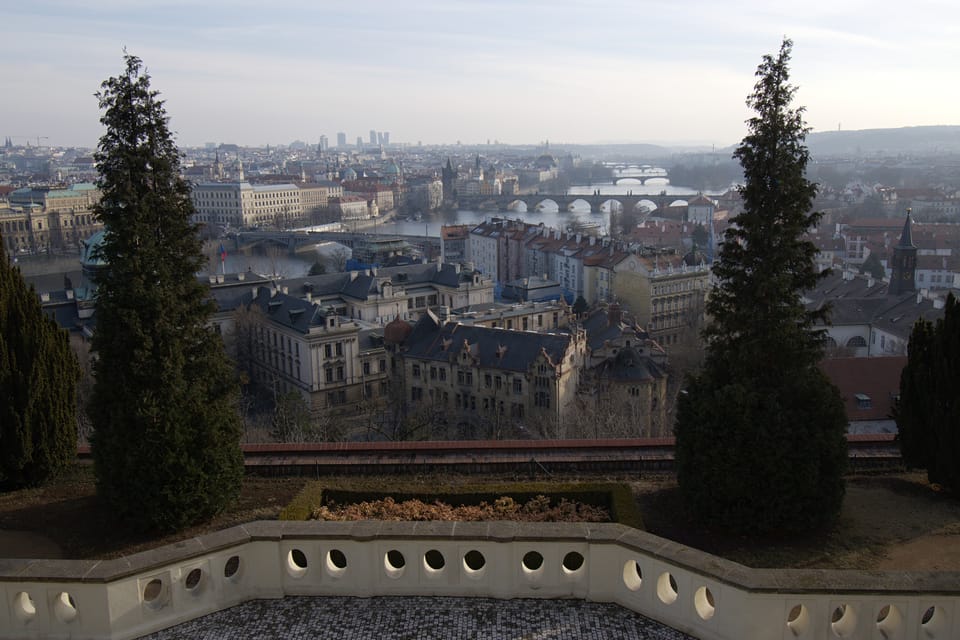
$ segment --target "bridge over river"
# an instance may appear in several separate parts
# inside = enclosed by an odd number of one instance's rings
[[[569,211],[574,203],[583,202],[589,205],[591,212],[600,214],[603,206],[613,203],[626,211],[637,210],[644,206],[656,210],[662,210],[674,204],[685,205],[696,196],[692,194],[683,196],[667,195],[664,191],[657,195],[643,194],[612,195],[607,193],[602,195],[598,192],[589,195],[536,193],[532,194],[488,196],[458,196],[458,208],[477,211],[482,210],[510,211],[515,209],[519,203],[524,203],[528,212],[537,211],[539,206],[551,203],[556,204],[560,211]]]

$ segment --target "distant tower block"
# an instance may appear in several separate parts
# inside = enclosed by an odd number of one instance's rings
[[[378,144],[377,132],[374,130],[370,130],[369,135],[369,144],[374,145]]]
[[[346,147],[347,141],[346,134],[343,132],[338,132],[337,135],[337,146],[341,148]]]

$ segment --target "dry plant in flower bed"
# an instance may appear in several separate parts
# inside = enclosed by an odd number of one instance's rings
[[[533,522],[610,522],[610,516],[607,509],[561,498],[555,505],[548,496],[539,495],[524,503],[519,503],[509,496],[502,496],[490,504],[484,501],[477,505],[461,505],[455,507],[440,501],[429,503],[414,499],[397,502],[391,497],[345,505],[334,504],[321,506],[313,510],[310,519],[341,521],[366,520],[421,521],[478,521],[503,520]]]

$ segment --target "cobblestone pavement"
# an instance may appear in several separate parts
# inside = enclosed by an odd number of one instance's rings
[[[143,637],[150,640],[239,640],[268,638],[306,640],[321,639],[368,640],[448,640],[473,639],[494,640],[692,640],[691,637],[616,605],[586,602],[579,600],[500,600],[483,598],[399,597],[354,598],[348,597],[287,597],[277,600],[255,600]]]

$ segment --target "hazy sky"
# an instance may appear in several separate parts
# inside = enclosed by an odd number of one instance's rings
[[[102,80],[123,71],[123,47],[143,60],[166,105],[178,143],[233,142],[246,145],[285,144],[297,139],[315,144],[323,133],[334,143],[340,130],[351,143],[371,130],[391,131],[391,142],[462,143],[635,142],[731,145],[741,139],[749,112],[744,104],[763,54],[776,52],[784,35],[794,40],[792,79],[814,131],[960,123],[960,4],[955,1],[753,0],[747,2],[615,0],[541,1],[511,0],[293,0],[153,0],[0,0],[0,140],[13,135],[16,144],[44,135],[43,144],[95,146],[102,131],[95,94]]]

